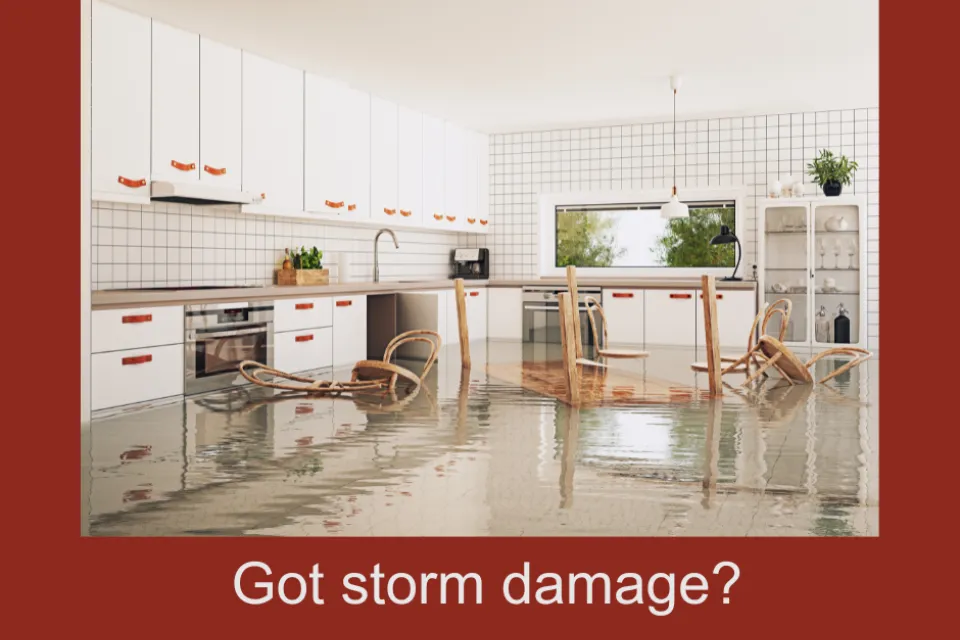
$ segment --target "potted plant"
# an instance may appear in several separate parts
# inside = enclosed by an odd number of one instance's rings
[[[851,184],[851,176],[858,170],[858,162],[850,161],[843,155],[836,157],[830,150],[822,149],[819,156],[807,165],[808,174],[813,177],[813,181],[822,187],[825,196],[839,196],[843,186]]]
[[[285,258],[280,269],[277,270],[277,285],[324,285],[329,283],[329,271],[321,266],[323,253],[315,246],[309,249],[302,246],[299,249],[295,248],[291,253],[290,249],[285,249]]]

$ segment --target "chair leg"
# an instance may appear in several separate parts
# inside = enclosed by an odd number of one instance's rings
[[[783,354],[778,352],[769,359],[764,362],[757,371],[746,379],[742,386],[747,386],[765,372],[767,368],[774,365]]]
[[[860,364],[868,358],[859,358],[850,361],[820,380],[817,384],[822,384]]]
[[[739,358],[735,360],[721,371],[721,375],[724,375],[734,370],[736,367],[745,362],[749,362],[750,357],[753,355],[753,349]],[[749,370],[749,364],[748,367]]]

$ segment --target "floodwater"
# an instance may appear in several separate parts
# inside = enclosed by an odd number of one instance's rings
[[[878,359],[871,360],[825,386],[790,386],[772,376],[758,393],[727,389],[722,400],[705,398],[706,376],[689,371],[689,363],[704,357],[690,349],[654,349],[649,359],[610,363],[620,375],[667,382],[687,391],[678,401],[615,403],[572,410],[555,398],[492,375],[496,371],[536,367],[560,357],[553,347],[494,342],[471,344],[473,370],[462,380],[458,347],[446,347],[422,390],[407,400],[289,397],[250,387],[97,419],[81,434],[82,533],[95,536],[257,535],[262,536],[607,536],[879,536]],[[821,361],[817,378],[840,363]],[[349,371],[326,372],[322,376],[348,380]],[[744,378],[725,379],[736,389]]]

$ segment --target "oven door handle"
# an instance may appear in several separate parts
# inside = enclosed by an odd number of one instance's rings
[[[198,339],[210,339],[230,337],[263,333],[267,333],[267,328],[263,326],[253,328],[233,330],[234,331],[219,331],[215,330],[211,331],[196,330]]]

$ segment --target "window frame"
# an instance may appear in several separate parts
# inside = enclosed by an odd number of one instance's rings
[[[543,193],[539,197],[539,234],[538,256],[539,276],[546,278],[564,277],[565,267],[556,267],[556,208],[561,207],[573,209],[592,206],[634,204],[647,206],[662,204],[670,200],[671,189],[654,189],[650,190],[633,190]],[[577,267],[578,275],[585,277],[626,278],[658,278],[667,279],[684,278],[712,275],[719,277],[730,276],[733,267],[708,267],[702,268],[680,267]],[[736,211],[736,228],[734,232],[740,240],[742,248],[745,244],[746,222],[746,190],[742,187],[721,187],[706,189],[678,189],[678,195],[682,202],[689,204],[700,202],[733,201]],[[741,261],[741,277],[746,264]]]

